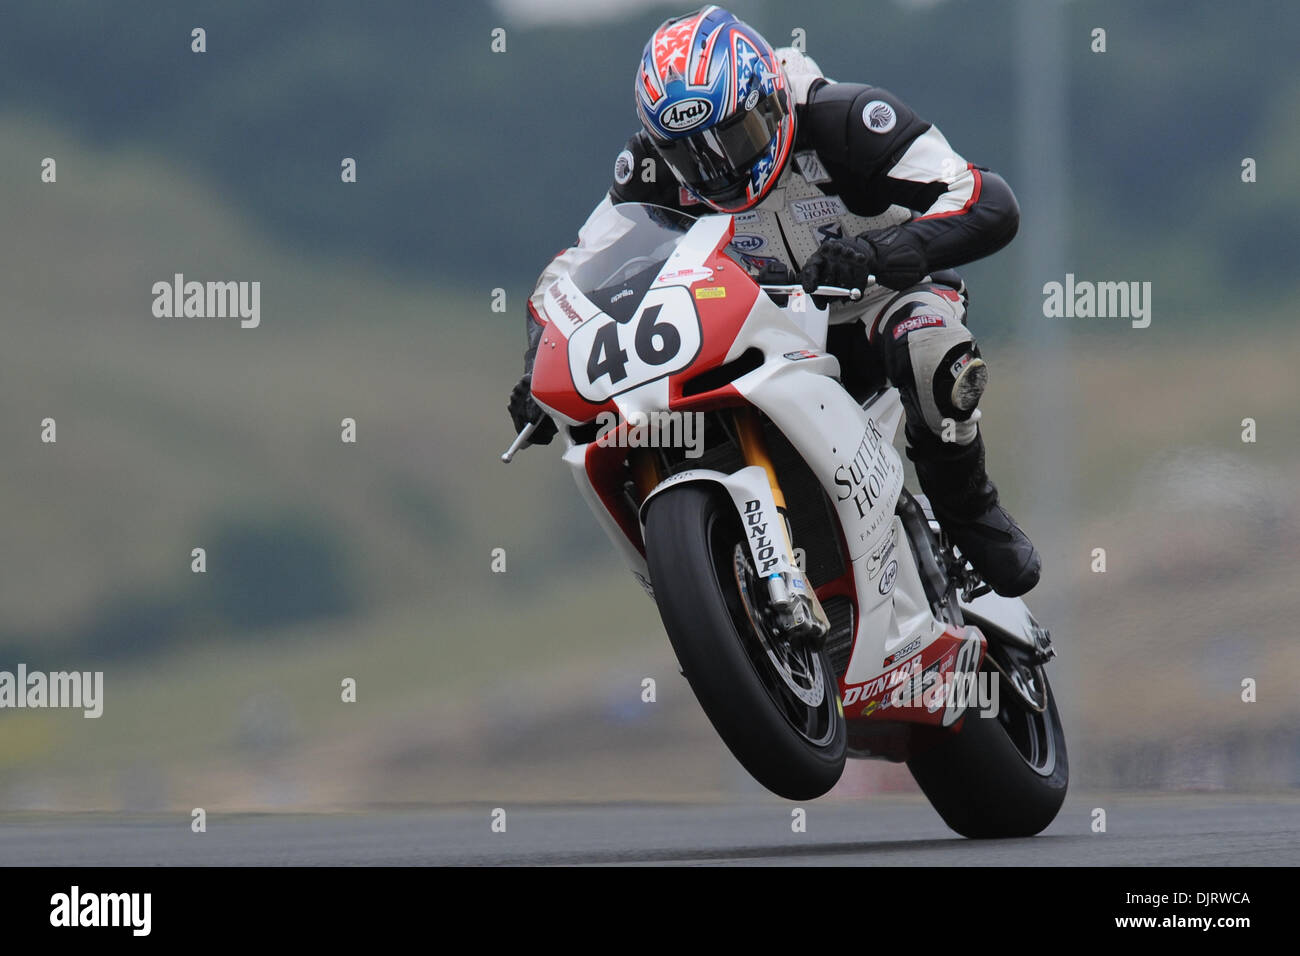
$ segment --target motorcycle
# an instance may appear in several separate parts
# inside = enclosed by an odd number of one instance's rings
[[[816,798],[838,783],[848,757],[902,761],[950,828],[969,838],[1036,835],[1056,817],[1068,787],[1068,763],[1063,728],[1044,666],[1055,656],[1049,635],[1021,600],[995,595],[947,539],[922,495],[909,493],[894,439],[903,415],[898,391],[882,382],[869,394],[852,394],[841,382],[839,361],[826,350],[829,298],[859,299],[861,290],[759,284],[736,247],[731,215],[695,217],[654,205],[609,204],[587,224],[585,258],[545,288],[540,317],[544,323],[532,375],[532,395],[563,438],[563,459],[599,523],[656,606],[683,673],[710,722],[737,760],[767,789],[792,801]],[[702,448],[646,439],[646,422],[678,420],[686,414],[702,423]],[[535,422],[522,429],[503,461],[526,444]]]

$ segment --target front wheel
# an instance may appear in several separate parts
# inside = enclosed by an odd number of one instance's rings
[[[812,799],[825,793],[840,779],[846,758],[846,729],[836,675],[825,654],[786,642],[766,623],[766,586],[754,571],[740,520],[729,498],[713,486],[689,485],[664,491],[650,502],[645,523],[646,556],[655,597],[666,631],[684,673],[704,711],[730,751],[754,778],[777,795],[794,800]]]

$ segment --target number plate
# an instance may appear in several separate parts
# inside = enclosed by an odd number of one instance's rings
[[[690,291],[682,286],[651,288],[634,315],[623,324],[604,314],[593,317],[569,336],[570,369],[576,390],[585,400],[601,405],[611,397],[688,368],[699,353],[702,341],[702,331]]]

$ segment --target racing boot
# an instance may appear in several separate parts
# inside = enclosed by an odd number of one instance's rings
[[[964,557],[990,586],[1000,595],[1014,597],[1029,592],[1039,581],[1041,560],[1037,551],[1009,513],[999,504],[998,491],[985,471],[985,448],[978,430],[973,441],[965,445],[944,441],[929,431],[920,431],[909,426],[906,430],[909,457],[914,463],[919,482],[930,503],[937,520]]]

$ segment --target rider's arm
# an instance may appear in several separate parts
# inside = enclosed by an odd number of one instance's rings
[[[859,200],[881,209],[890,204],[905,206],[918,214],[910,221],[893,229],[870,233],[884,270],[928,272],[960,265],[994,253],[1011,241],[1019,226],[1019,209],[1013,193],[1000,175],[968,162],[952,148],[938,128],[922,120],[901,100],[881,88],[848,84],[827,84],[816,91],[810,118],[817,128],[816,142],[833,144],[827,159],[839,166],[859,184]]]

